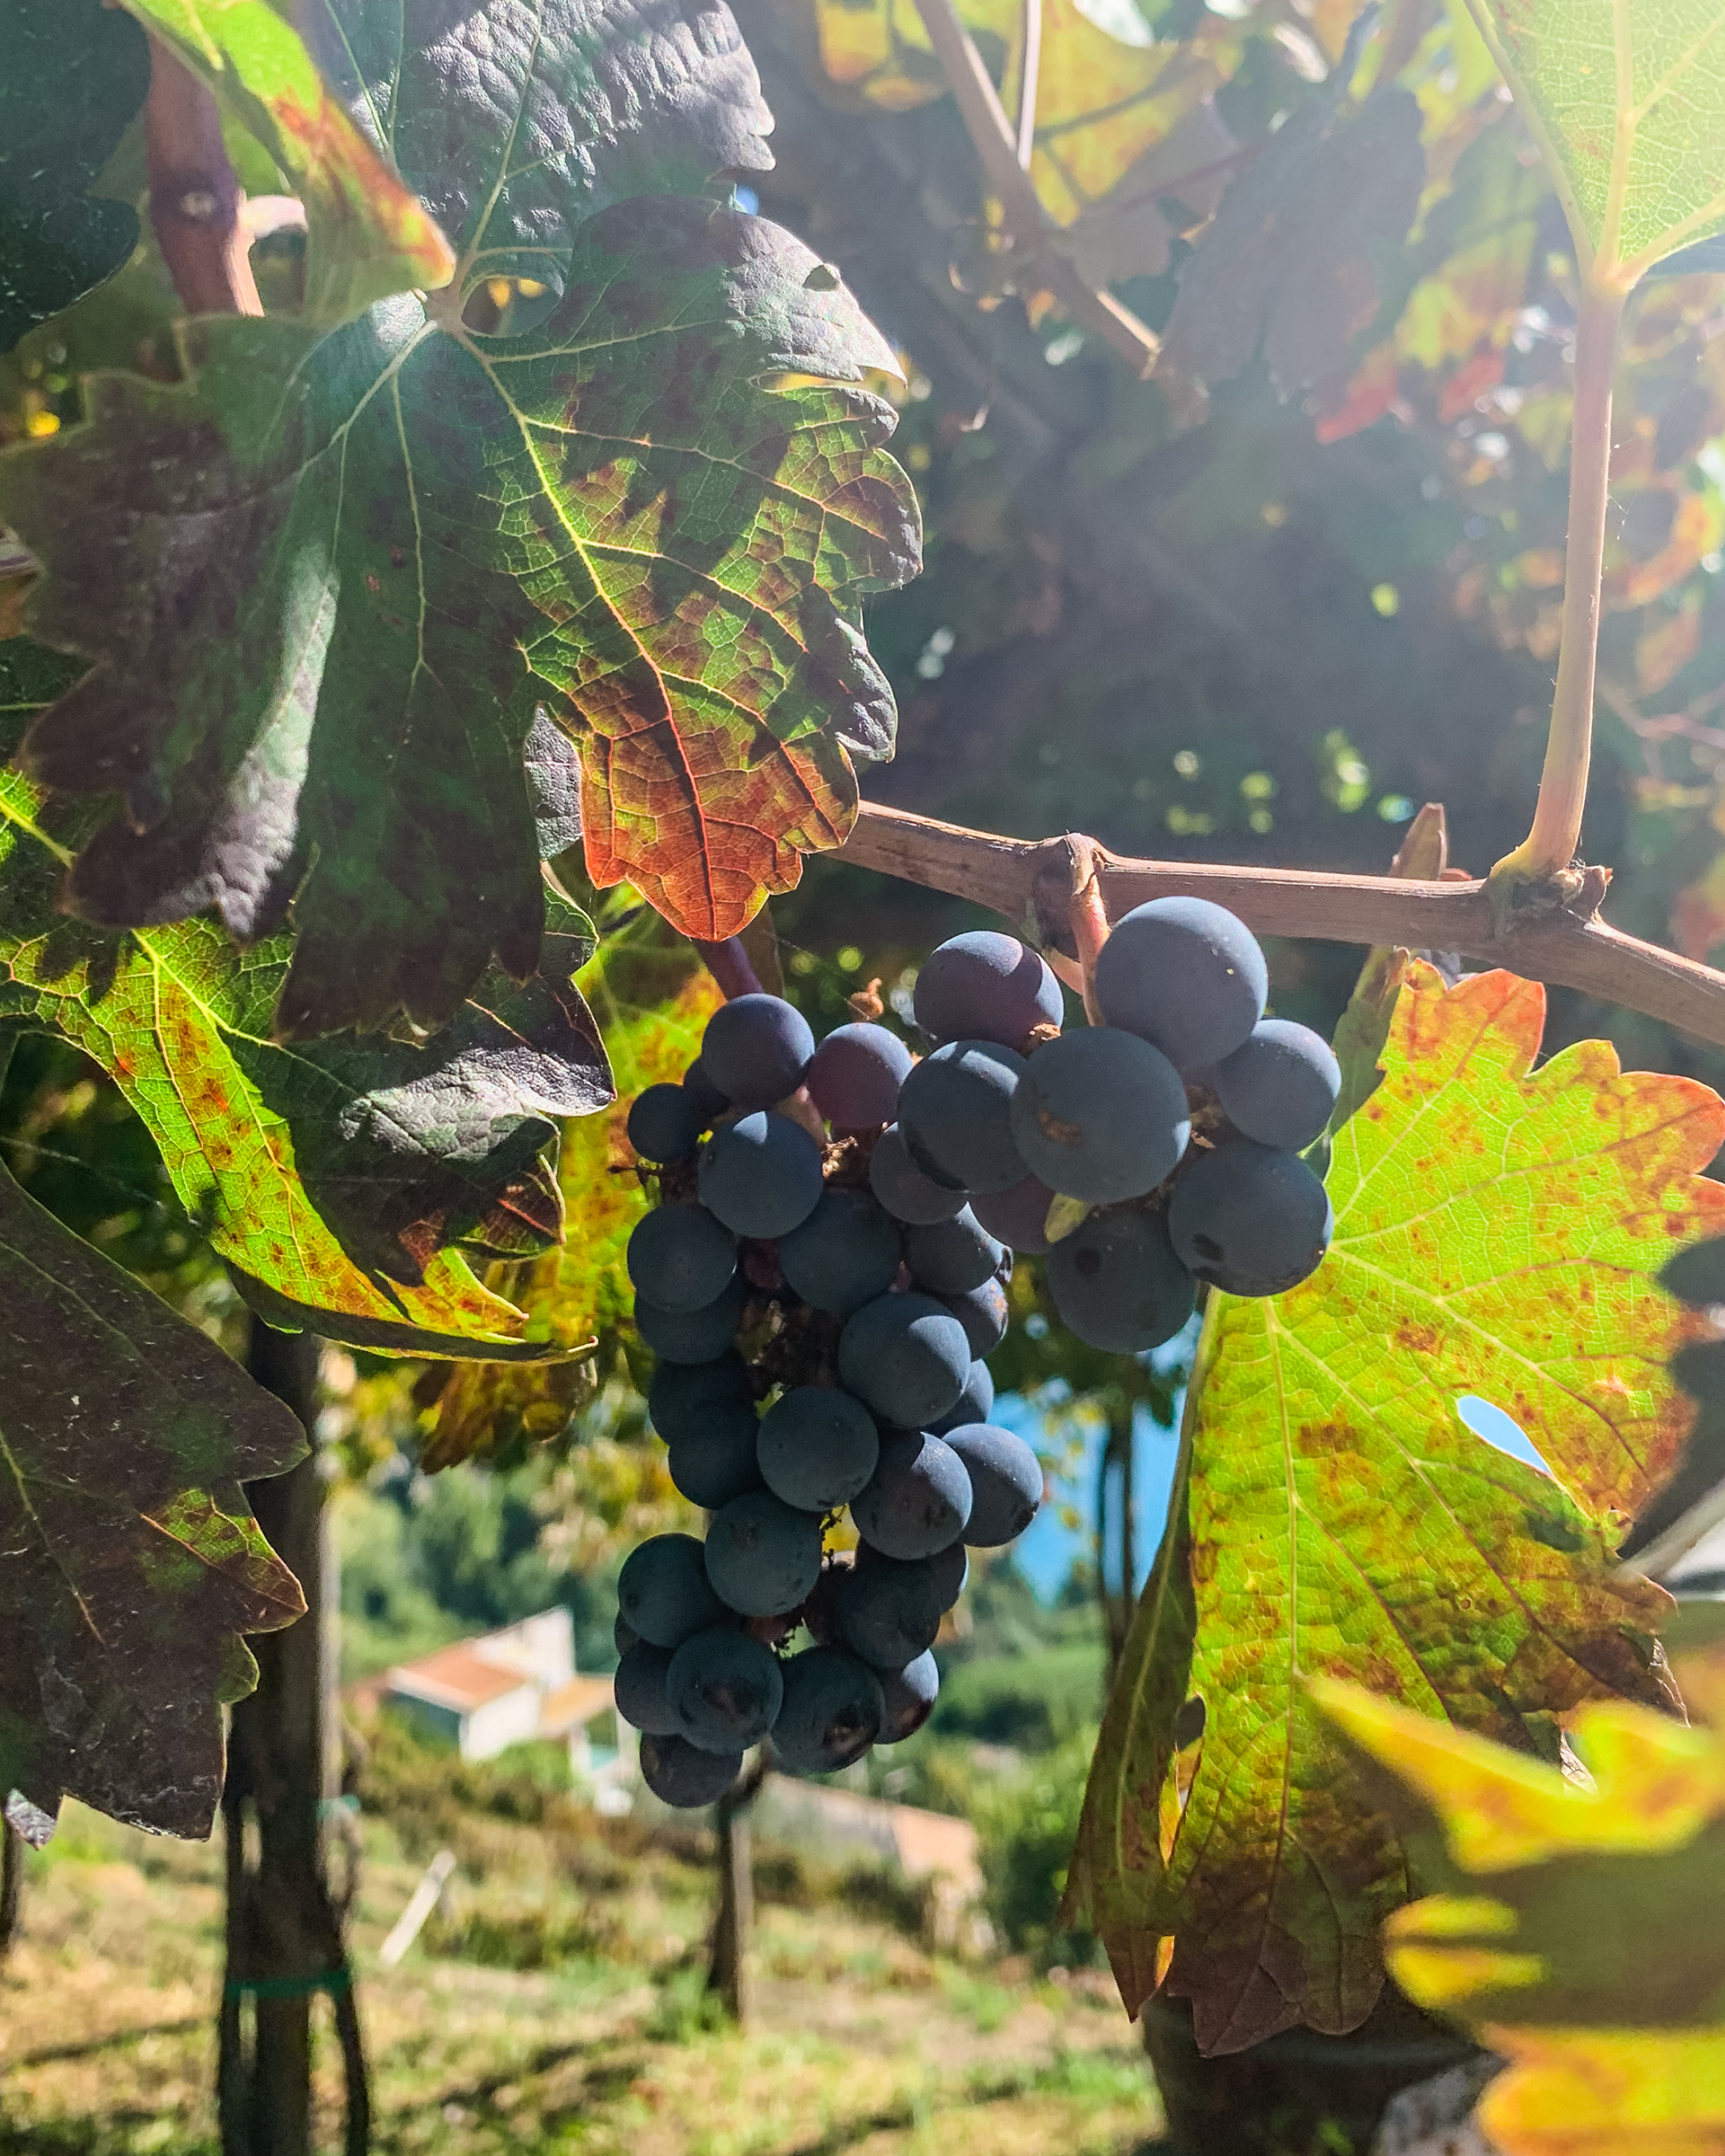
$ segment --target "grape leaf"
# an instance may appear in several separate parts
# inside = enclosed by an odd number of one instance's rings
[[[128,204],[92,199],[87,190],[143,102],[150,73],[146,44],[135,23],[95,0],[59,0],[49,9],[32,0],[0,0],[0,142],[6,146],[0,160],[0,351],[101,281],[125,260],[137,236],[137,218]]]
[[[1653,1280],[1676,1242],[1725,1224],[1725,1188],[1697,1175],[1725,1138],[1725,1102],[1693,1081],[1619,1070],[1608,1044],[1571,1047],[1529,1075],[1544,1024],[1544,990],[1498,972],[1446,989],[1433,968],[1415,963],[1397,1005],[1378,1087],[1335,1135],[1329,1184],[1338,1222],[1332,1250],[1311,1281],[1272,1301],[1212,1300],[1185,1431],[1183,1478],[1156,1586],[1146,1596],[1109,1707],[1074,1866],[1071,1900],[1107,1940],[1130,2009],[1155,1988],[1159,1942],[1174,1937],[1169,1988],[1190,1997],[1204,2048],[1234,2050],[1298,2021],[1337,2033],[1363,2020],[1383,1981],[1377,1925],[1407,1894],[1407,1853],[1349,1780],[1303,1694],[1304,1674],[1347,1676],[1474,1731],[1531,1745],[1544,1718],[1605,1692],[1659,1697],[1650,1640],[1667,1598],[1612,1564],[1623,1525],[1679,1453],[1687,1412],[1665,1363],[1687,1321]],[[1197,1697],[1207,1719],[1195,1773],[1164,1837],[1158,1826],[1173,1749],[1170,1704]],[[1472,1435],[1455,1404],[1472,1394],[1508,1411],[1552,1468],[1550,1478]]]
[[[1627,291],[1654,263],[1725,228],[1725,13],[1715,0],[1468,0],[1471,10],[1545,154],[1585,270],[1601,286]]]
[[[455,273],[456,257],[439,227],[332,94],[296,29],[270,0],[124,0],[125,5],[209,86],[224,113],[241,124],[266,152],[305,208],[307,234],[303,319],[325,324],[341,322],[395,292],[442,287]]]
[[[13,1789],[51,1817],[64,1792],[139,1826],[198,1838],[208,1833],[223,1775],[220,1705],[250,1691],[257,1671],[240,1635],[281,1628],[305,1609],[296,1584],[266,1544],[239,1490],[240,1480],[283,1472],[305,1449],[299,1422],[197,1330],[112,1262],[66,1230],[0,1171],[0,1616],[8,1646],[0,1659],[0,1793]]]
[[[567,1225],[563,1245],[530,1267],[497,1268],[490,1278],[565,1339],[598,1339],[601,1360],[617,1343],[633,1347],[633,1294],[624,1263],[627,1238],[650,1205],[625,1133],[628,1110],[638,1092],[655,1082],[677,1082],[695,1056],[705,1022],[723,999],[715,981],[685,945],[669,943],[659,923],[650,915],[606,940],[579,978],[592,1001],[616,1075],[618,1099],[609,1109],[565,1127],[560,1170]],[[597,1373],[591,1363],[529,1366],[472,1364],[450,1370],[439,1394],[436,1427],[420,1459],[426,1471],[499,1450],[521,1434],[530,1438],[553,1437],[592,1392]]]
[[[1597,2149],[1653,2156],[1725,2150],[1725,1736],[1625,1705],[1590,1705],[1575,1716],[1570,1736],[1594,1786],[1579,1787],[1560,1771],[1345,1685],[1319,1680],[1312,1687],[1317,1704],[1400,1788],[1390,1798],[1415,1834],[1441,1821],[1446,1850],[1431,1867],[1448,1890],[1397,1912],[1385,1934],[1392,1971],[1403,1989],[1432,2010],[1464,2019],[1511,2063],[1483,2097],[1480,2123],[1504,2156],[1572,2156]],[[1725,1709],[1725,1685],[1716,1661],[1704,1680],[1702,1703]]]
[[[575,63],[552,41],[490,84],[491,136],[470,104],[446,118],[444,183],[422,169],[431,119],[409,107],[445,78],[413,75],[391,109],[395,145],[448,215],[467,268],[442,301],[393,300],[328,335],[289,320],[199,320],[181,329],[182,384],[99,375],[86,384],[87,424],[0,455],[0,508],[45,567],[27,618],[38,638],[97,663],[31,732],[29,762],[53,786],[119,793],[126,807],[84,848],[68,888],[75,908],[112,925],[142,925],[213,907],[240,938],[269,933],[294,904],[296,951],[275,1022],[290,1037],[385,1022],[398,1006],[424,1026],[447,1018],[492,953],[518,977],[531,971],[542,914],[521,755],[536,703],[580,739],[588,864],[601,887],[629,878],[688,933],[722,938],[800,872],[799,853],[842,840],[857,799],[849,756],[889,753],[893,701],[861,637],[861,598],[912,573],[918,546],[915,496],[880,448],[892,408],[855,386],[864,367],[895,368],[892,352],[810,252],[769,223],[667,196],[627,199],[579,226],[560,300],[518,335],[482,337],[459,314],[479,266],[513,261],[552,213],[479,157],[503,149],[515,112]],[[571,152],[555,208],[573,222],[587,167]],[[497,200],[463,221],[476,159]],[[619,40],[633,18],[619,4],[599,27]],[[597,161],[640,177],[623,147]],[[550,186],[552,158],[520,185]]]
[[[1206,240],[1181,268],[1177,299],[1164,332],[1163,367],[1210,383],[1237,376],[1262,345],[1271,381],[1283,397],[1312,385],[1341,363],[1354,337],[1376,319],[1381,298],[1374,253],[1399,247],[1413,220],[1426,177],[1419,109],[1411,92],[1382,85],[1358,106],[1345,93],[1351,68],[1344,59],[1323,93],[1299,109],[1228,190]]]
[[[447,1027],[427,1041],[335,1039],[292,1048],[270,1038],[268,1016],[290,959],[285,937],[241,953],[206,920],[130,932],[102,931],[56,914],[54,894],[77,821],[63,801],[43,802],[27,780],[0,773],[0,1018],[52,1029],[77,1044],[112,1075],[155,1138],[180,1198],[267,1317],[355,1344],[426,1353],[547,1356],[563,1347],[480,1284],[454,1243],[482,1257],[537,1250],[558,1236],[562,1201],[544,1155],[557,1134],[548,1117],[588,1115],[614,1096],[597,1032],[572,976],[592,950],[591,925],[572,906],[558,906],[537,973],[518,986],[493,969]],[[11,728],[31,709],[31,676],[66,663],[16,641],[0,650],[0,706],[11,705]]]

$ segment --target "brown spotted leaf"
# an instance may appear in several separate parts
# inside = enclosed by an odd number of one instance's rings
[[[241,1480],[283,1472],[305,1449],[300,1424],[207,1339],[111,1260],[58,1224],[0,1168],[0,1797],[13,1789],[51,1818],[64,1793],[155,1832],[207,1835],[222,1782],[222,1704],[250,1691],[257,1672],[241,1636],[289,1624],[305,1607],[296,1582],[266,1545],[240,1489]]]
[[[1494,972],[1446,990],[1430,967],[1414,965],[1398,1003],[1378,1088],[1335,1136],[1329,1185],[1337,1216],[1334,1246],[1314,1278],[1275,1300],[1212,1299],[1170,1537],[1112,1695],[1087,1799],[1070,1899],[1104,1937],[1133,2010],[1157,1982],[1160,1941],[1174,1939],[1168,1987],[1192,1999],[1200,2043],[1232,2051],[1297,2022],[1341,2032],[1364,2019],[1383,1982],[1378,1926],[1411,1891],[1407,1851],[1358,1789],[1304,1690],[1313,1674],[1349,1678],[1424,1713],[1526,1748],[1547,1718],[1598,1695],[1660,1696],[1650,1638],[1666,1597],[1612,1564],[1623,1526],[1678,1455],[1688,1414],[1665,1365],[1687,1320],[1654,1279],[1676,1244],[1725,1225],[1725,1188],[1698,1175],[1725,1138],[1725,1102],[1697,1082],[1620,1069],[1608,1044],[1584,1043],[1532,1072],[1545,1015],[1541,987]],[[1550,1476],[1485,1444],[1457,1413],[1470,1397],[1507,1410],[1551,1468]],[[1202,1745],[1183,1805],[1169,1812],[1175,1705],[1203,1701]]]

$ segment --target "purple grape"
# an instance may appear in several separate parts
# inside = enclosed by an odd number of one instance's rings
[[[1136,907],[1115,924],[1100,954],[1093,973],[1093,991],[1108,1025],[1137,1035],[1157,1047],[1184,1074],[1218,1062],[1239,1047],[1263,1016],[1269,985],[1263,952],[1243,923],[1214,902],[1185,897],[1156,899]]]
[[[1000,1191],[1021,1180],[1027,1169],[1013,1143],[1011,1129],[1011,1101],[1027,1066],[1025,1059],[1009,1047],[986,1040],[962,1039],[941,1047],[916,1066],[900,1091],[898,1127],[913,1162],[933,1179],[947,1179],[973,1193]]]
[[[1092,1216],[1057,1244],[1046,1262],[1045,1277],[1063,1324],[1084,1344],[1110,1353],[1140,1353],[1173,1337],[1192,1315],[1196,1292],[1191,1276],[1175,1254],[1164,1215],[1124,1209]]]
[[[866,1569],[854,1568],[840,1580],[835,1604],[836,1631],[843,1645],[878,1670],[899,1669],[927,1649],[937,1636],[943,1610],[940,1581],[930,1560],[903,1563],[882,1559]]]
[[[969,1547],[997,1548],[1013,1541],[1033,1522],[1042,1498],[1044,1481],[1041,1466],[1033,1450],[1020,1436],[997,1426],[980,1424],[952,1430],[946,1441],[962,1462],[971,1486],[973,1500],[963,1539]]]
[[[1312,1144],[1327,1126],[1340,1092],[1340,1068],[1333,1051],[1314,1031],[1292,1021],[1268,1018],[1258,1024],[1245,1041],[1216,1066],[1213,1085],[1223,1110],[1243,1135],[1270,1146],[1296,1153]]]
[[[812,1032],[800,1012],[782,998],[756,992],[730,1000],[712,1014],[704,1031],[699,1060],[707,1080],[722,1092],[732,1106],[748,1111],[768,1108],[795,1091],[801,1083],[815,1050]]]
[[[759,1469],[769,1489],[784,1503],[805,1513],[823,1514],[850,1501],[867,1483],[879,1460],[879,1436],[872,1418],[860,1401],[838,1388],[803,1386],[788,1390],[760,1421],[756,1447]]]
[[[834,1647],[815,1647],[792,1657],[783,1665],[783,1699],[772,1736],[776,1763],[793,1775],[836,1772],[865,1754],[880,1730],[884,1711],[882,1691],[877,1674],[853,1654]]]
[[[929,1224],[956,1216],[967,1205],[965,1190],[935,1181],[914,1162],[898,1124],[882,1132],[870,1156],[870,1184],[871,1191],[892,1217],[909,1224]]]
[[[703,1205],[737,1235],[763,1240],[785,1235],[807,1220],[819,1201],[823,1188],[821,1149],[806,1128],[788,1118],[756,1111],[717,1131],[701,1152],[697,1181]]]
[[[907,1427],[921,1427],[955,1405],[968,1378],[972,1355],[961,1322],[934,1299],[914,1293],[880,1296],[851,1316],[840,1337],[836,1360],[841,1383],[884,1420]]]
[[[675,1651],[654,1647],[643,1641],[633,1645],[621,1658],[614,1681],[614,1695],[617,1714],[637,1729],[647,1734],[661,1736],[675,1734],[680,1726],[668,1699],[666,1681]]]
[[[722,1356],[730,1348],[746,1297],[741,1279],[735,1277],[714,1301],[695,1311],[685,1312],[664,1312],[638,1295],[634,1313],[636,1329],[641,1339],[663,1363],[698,1366]]]
[[[668,1533],[650,1538],[635,1548],[624,1562],[619,1577],[618,1596],[621,1613],[641,1639],[651,1646],[672,1649],[694,1632],[721,1621],[724,1610],[708,1580],[702,1542],[685,1533]]]
[[[990,1040],[1016,1050],[1035,1026],[1061,1023],[1064,1007],[1059,984],[1041,957],[1010,934],[978,930],[951,938],[935,950],[917,973],[913,1004],[918,1027],[936,1045],[961,1039]]]
[[[786,1283],[813,1307],[845,1317],[887,1291],[896,1279],[902,1252],[899,1227],[870,1191],[828,1188],[823,1193],[809,1218],[780,1241],[779,1263]]]
[[[987,1233],[1015,1252],[1025,1255],[1045,1255],[1053,1248],[1044,1232],[1048,1210],[1057,1194],[1033,1172],[1003,1192],[978,1196],[972,1202],[972,1212]]]
[[[1314,1272],[1330,1245],[1334,1216],[1323,1183],[1297,1155],[1240,1138],[1205,1154],[1180,1179],[1169,1204],[1168,1224],[1174,1250],[1199,1277],[1232,1294],[1259,1298],[1283,1293]]]
[[[626,1255],[627,1268],[637,1294],[662,1311],[681,1314],[703,1308],[721,1295],[737,1270],[736,1237],[703,1206],[667,1204],[649,1212],[638,1222],[630,1237]]]
[[[653,1162],[675,1162],[692,1154],[709,1123],[691,1093],[682,1085],[661,1083],[647,1087],[631,1106],[626,1127],[629,1143],[640,1158]]]
[[[944,1436],[950,1429],[988,1420],[995,1397],[994,1382],[986,1362],[979,1358],[973,1361],[959,1401],[947,1415],[924,1426],[934,1435]]]
[[[963,1541],[956,1541],[927,1559],[914,1560],[890,1559],[865,1542],[859,1542],[854,1556],[854,1568],[861,1576],[880,1568],[887,1570],[907,1560],[925,1568],[934,1582],[942,1613],[955,1605],[968,1583],[969,1558]]]
[[[911,1052],[902,1040],[881,1026],[865,1021],[845,1025],[827,1036],[815,1053],[805,1080],[809,1094],[823,1118],[836,1129],[866,1130],[891,1122],[896,1115],[898,1094],[914,1063]]]
[[[699,1749],[718,1754],[744,1751],[767,1736],[781,1708],[783,1682],[777,1659],[765,1645],[736,1628],[716,1628],[694,1635],[677,1648],[668,1663],[665,1682],[667,1701],[680,1733]]]
[[[665,1363],[654,1373],[646,1401],[653,1428],[668,1445],[700,1427],[712,1413],[749,1403],[752,1397],[746,1365],[733,1348],[710,1361],[694,1365]]]
[[[1004,1339],[1009,1324],[1009,1307],[1005,1292],[997,1279],[990,1278],[976,1288],[960,1294],[942,1294],[936,1298],[962,1325],[972,1356],[980,1359],[995,1350]]]
[[[788,1507],[765,1489],[738,1497],[716,1514],[709,1527],[705,1549],[706,1577],[713,1592],[726,1607],[744,1616],[782,1615],[800,1606],[815,1586],[821,1569],[822,1533],[819,1516]]]
[[[703,1807],[718,1801],[735,1780],[742,1766],[742,1753],[719,1754],[701,1750],[678,1735],[659,1736],[642,1732],[639,1750],[642,1780],[651,1793],[666,1805],[683,1809]]]
[[[950,1221],[907,1229],[903,1238],[903,1255],[916,1285],[936,1295],[963,1294],[994,1278],[1004,1256],[1003,1246],[981,1225],[969,1206]]]
[[[851,1506],[852,1516],[861,1536],[882,1555],[905,1560],[931,1557],[961,1538],[971,1511],[971,1491],[963,1463],[946,1442],[919,1430],[896,1430],[883,1437],[876,1472]]]
[[[1032,1172],[1058,1191],[1093,1204],[1115,1203],[1149,1192],[1172,1171],[1184,1152],[1190,1132],[1184,1082],[1166,1056],[1136,1034],[1099,1026],[1064,1035],[1036,1050],[1013,1096],[1010,1119],[1014,1144]]]
[[[712,1409],[697,1426],[686,1429],[668,1445],[667,1467],[675,1488],[691,1503],[711,1511],[719,1511],[735,1498],[762,1486],[756,1456],[757,1419],[752,1404],[746,1402]]]
[[[698,1056],[686,1072],[681,1082],[682,1088],[690,1095],[696,1113],[702,1118],[701,1128],[704,1130],[711,1127],[715,1118],[731,1106],[727,1097],[712,1081],[703,1061]]]
[[[927,1721],[938,1696],[939,1674],[933,1651],[925,1651],[899,1670],[880,1673],[884,1709],[883,1720],[877,1742],[884,1745],[896,1744],[910,1736]]]

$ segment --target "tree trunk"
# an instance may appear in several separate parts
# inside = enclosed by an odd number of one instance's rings
[[[4,1959],[17,1929],[22,1897],[22,1840],[6,1819],[0,1816],[0,1959]]]
[[[302,1583],[308,1614],[292,1626],[252,1641],[261,1674],[256,1692],[233,1708],[223,1812],[227,1880],[226,1970],[221,2014],[217,2089],[224,2156],[312,2156],[312,2002],[318,1991],[330,1992],[347,2071],[347,2156],[359,2156],[368,2144],[368,2107],[365,2069],[340,1916],[332,1900],[325,1870],[323,1825],[324,1802],[339,1794],[339,1759],[330,1696],[333,1630],[322,1480],[314,1453],[285,1476],[251,1483],[246,1491],[265,1536]],[[314,1420],[318,1345],[311,1337],[281,1335],[253,1318],[248,1357],[250,1374],[296,1412],[309,1432]],[[248,2047],[244,2010],[252,2001],[252,2031]]]
[[[765,1761],[757,1754],[714,1807],[720,1895],[714,1922],[707,1989],[720,1999],[731,2020],[740,2028],[747,2025],[749,2014],[748,1944],[753,1918],[752,1876],[748,1811],[765,1779]]]

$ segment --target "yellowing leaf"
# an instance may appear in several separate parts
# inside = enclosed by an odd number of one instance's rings
[[[1725,12],[1717,0],[1470,0],[1476,20],[1546,152],[1584,265],[1601,285],[1625,291],[1648,269],[1686,244],[1725,228]]]
[[[1561,1772],[1347,1685],[1315,1681],[1315,1701],[1352,1743],[1393,1775],[1421,1816],[1435,1815],[1443,1831],[1452,1889],[1402,1909],[1386,1927],[1391,1967],[1400,1985],[1421,2003],[1472,2023],[1483,2041],[1512,2062],[1481,2104],[1482,2126],[1507,2156],[1701,2156],[1725,2151],[1725,1736],[1621,1704],[1589,1705],[1572,1718],[1571,1740],[1595,1786],[1585,1789]],[[1718,1664],[1698,1671],[1698,1692],[1719,1693]]]
[[[1542,1719],[1610,1692],[1661,1698],[1650,1639],[1666,1598],[1613,1563],[1623,1526],[1677,1457],[1689,1414],[1665,1365],[1687,1321],[1653,1279],[1677,1243],[1725,1224],[1725,1188],[1699,1176],[1725,1135],[1725,1102],[1691,1081],[1621,1071],[1608,1044],[1582,1043],[1533,1071],[1545,1013],[1543,989],[1498,972],[1446,989],[1432,968],[1416,964],[1397,1003],[1377,1089],[1335,1136],[1329,1183],[1337,1218],[1333,1249],[1311,1281],[1273,1301],[1214,1300],[1206,1323],[1172,1531],[1116,1683],[1089,1793],[1070,1898],[1104,1936],[1131,2007],[1151,1988],[1155,1940],[1175,1935],[1169,1989],[1191,1997],[1200,2044],[1234,2049],[1299,2020],[1335,2032],[1362,2021],[1382,1985],[1378,1926],[1410,1891],[1407,1849],[1358,1791],[1309,1704],[1304,1681],[1322,1674],[1364,1682],[1421,1714],[1526,1745]],[[1172,1761],[1172,1712],[1190,1697],[1205,1703],[1203,1747],[1170,1860],[1155,1845],[1156,1805]],[[1476,1438],[1457,1410],[1472,1395],[1511,1414],[1552,1470],[1549,1476]]]

